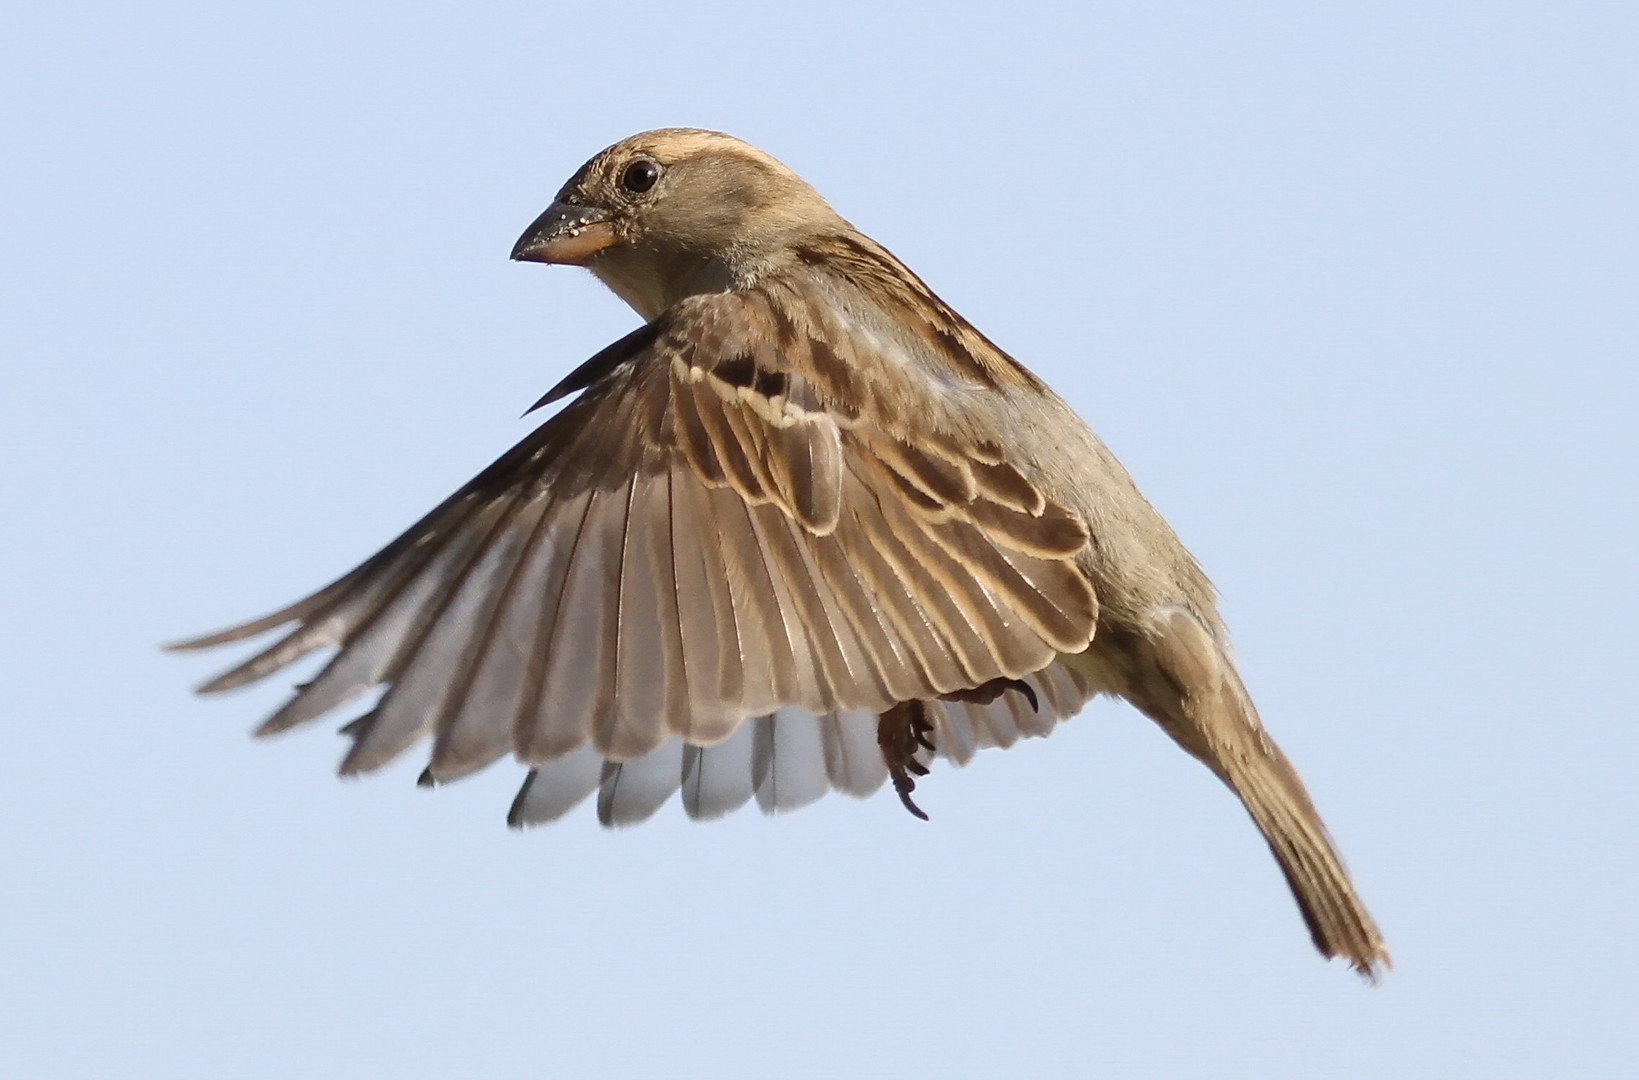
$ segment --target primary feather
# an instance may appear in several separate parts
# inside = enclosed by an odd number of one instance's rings
[[[176,646],[201,649],[289,626],[280,639],[200,689],[219,692],[269,676],[317,649],[335,649],[326,666],[261,726],[264,735],[310,722],[381,686],[376,707],[343,727],[353,741],[341,771],[370,772],[430,739],[426,784],[457,779],[510,754],[531,769],[508,818],[515,825],[553,821],[596,791],[598,818],[608,826],[642,822],[679,791],[688,816],[713,819],[754,800],[769,814],[803,806],[832,789],[864,797],[891,779],[904,801],[933,754],[963,766],[979,749],[1046,734],[1100,691],[1130,699],[1234,789],[1271,845],[1321,950],[1372,972],[1388,958],[1295,772],[1270,741],[1234,671],[1209,582],[1114,458],[1054,393],[945,304],[895,257],[851,227],[779,161],[719,133],[670,128],[625,139],[588,162],[519,243],[515,257],[583,263],[642,315],[646,323],[579,366],[538,404],[580,395],[370,560],[309,597],[262,618]]]

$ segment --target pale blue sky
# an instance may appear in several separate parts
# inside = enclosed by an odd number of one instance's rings
[[[154,3],[15,5],[0,20],[0,365],[5,765],[0,806],[0,1075],[20,1077],[771,1077],[1544,1078],[1629,1076],[1639,1049],[1639,724],[1633,703],[1639,312],[1639,9],[1625,3],[918,4]],[[352,566],[530,428],[520,410],[636,318],[580,271],[508,263],[509,245],[585,157],[627,133],[663,124],[721,127],[779,155],[1089,417],[1214,576],[1263,715],[1303,770],[1391,944],[1398,967],[1377,990],[1314,955],[1274,865],[1230,795],[1127,707],[1100,702],[1050,738],[931,776],[917,823],[888,795],[694,826],[673,806],[644,828],[606,834],[587,813],[527,835],[503,828],[513,768],[428,793],[413,786],[417,762],[357,784],[332,778],[342,742],[316,727],[261,745],[245,736],[289,682],[203,703],[186,689],[237,653],[166,659],[154,644],[274,608]]]

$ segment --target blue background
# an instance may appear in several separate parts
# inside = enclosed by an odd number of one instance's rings
[[[1639,13],[1631,3],[683,4],[169,3],[14,5],[0,19],[0,454],[4,756],[0,760],[0,1074],[19,1077],[1578,1077],[1630,1076],[1639,1043],[1639,787],[1634,699],[1639,219]],[[509,245],[583,159],[626,133],[664,124],[724,128],[783,158],[995,339],[1055,384],[1114,447],[1214,576],[1263,715],[1303,770],[1392,946],[1397,970],[1376,990],[1313,955],[1274,864],[1229,794],[1128,707],[1100,702],[1054,736],[929,778],[920,824],[887,796],[692,826],[675,806],[641,829],[605,834],[589,814],[523,835],[501,825],[518,771],[508,766],[431,794],[414,788],[417,761],[356,784],[331,778],[341,741],[316,729],[255,745],[244,736],[289,682],[201,703],[186,688],[238,654],[167,660],[154,644],[269,610],[352,566],[530,428],[517,414],[564,372],[636,322],[585,273],[507,262]]]

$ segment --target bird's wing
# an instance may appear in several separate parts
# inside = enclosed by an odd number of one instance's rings
[[[259,729],[273,733],[316,718],[376,685],[386,686],[375,708],[343,728],[354,740],[341,771],[374,770],[430,734],[432,780],[462,776],[508,753],[621,801],[621,787],[654,797],[636,773],[666,773],[666,795],[717,752],[740,753],[734,734],[753,717],[750,752],[765,775],[786,709],[833,721],[817,756],[834,784],[849,788],[859,742],[843,718],[1040,671],[1091,641],[1098,605],[1074,558],[1089,541],[1085,523],[1041,493],[993,444],[968,445],[918,428],[915,414],[896,415],[868,390],[876,346],[841,317],[791,295],[759,290],[692,297],[580,367],[556,393],[585,392],[374,557],[309,598],[250,623],[178,645],[200,649],[295,623],[283,638],[200,689],[221,691],[265,677],[315,649],[335,647],[334,657]],[[999,707],[949,703],[952,716]],[[1006,730],[968,740],[1008,742]]]
[[[635,761],[617,762],[604,758],[590,742],[556,760],[531,769],[511,809],[508,822],[518,827],[555,822],[596,791],[598,816],[605,825],[622,826],[643,822],[680,790],[686,814],[697,821],[721,817],[753,801],[767,814],[796,810],[835,790],[856,797],[870,796],[888,780],[889,771],[878,741],[878,716],[871,711],[839,709],[819,716],[789,706],[745,720],[727,739],[709,746],[695,746],[674,735]],[[932,748],[914,755],[923,766],[935,755],[958,767],[966,766],[980,748],[1012,746],[1019,738],[1046,736],[1100,690],[1080,665],[1060,660],[1020,680],[1030,693],[1002,693],[989,703],[937,700],[926,703]]]

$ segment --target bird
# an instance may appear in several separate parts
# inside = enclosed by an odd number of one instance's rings
[[[1267,733],[1235,667],[1213,585],[1109,450],[1049,386],[960,316],[888,250],[853,227],[787,165],[722,132],[672,127],[626,137],[586,161],[515,243],[513,260],[585,267],[644,321],[570,372],[533,407],[565,402],[527,437],[373,556],[310,596],[260,618],[168,647],[200,650],[286,629],[260,652],[197,688],[213,694],[266,678],[318,649],[331,658],[256,730],[266,736],[309,723],[374,690],[375,704],[340,728],[352,740],[339,772],[365,774],[430,740],[424,786],[456,780],[511,755],[529,770],[507,818],[516,827],[556,820],[592,795],[605,826],[641,823],[677,794],[691,819],[715,819],[755,800],[765,813],[795,809],[832,790],[863,797],[891,784],[908,811],[926,817],[913,795],[935,756],[961,767],[981,749],[1048,734],[1099,694],[1127,700],[1233,791],[1273,852],[1316,948],[1374,980],[1390,964],[1387,950],[1296,770]]]

